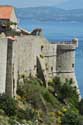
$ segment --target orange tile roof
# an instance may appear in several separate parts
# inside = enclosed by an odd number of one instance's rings
[[[11,6],[0,6],[0,19],[10,19],[11,14],[13,7]]]

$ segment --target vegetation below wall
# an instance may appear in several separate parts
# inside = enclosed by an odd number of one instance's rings
[[[51,82],[50,80],[48,89],[44,87],[43,83],[38,79],[36,78],[27,78],[23,76],[21,80],[20,80],[18,84],[17,95],[16,99],[9,97],[3,94],[4,95],[0,95],[0,124],[3,125],[83,125],[83,101],[82,99],[80,103],[78,97],[76,90],[76,88],[71,86],[73,82],[72,80],[65,80],[65,83],[61,82],[60,79],[61,78],[54,78]]]

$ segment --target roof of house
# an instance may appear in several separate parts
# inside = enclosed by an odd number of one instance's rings
[[[13,7],[11,6],[0,6],[0,19],[10,19]]]

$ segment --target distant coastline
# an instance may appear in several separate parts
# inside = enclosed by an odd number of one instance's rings
[[[49,21],[47,20],[52,21],[76,21],[74,22],[78,21],[76,22],[82,22],[83,20],[83,9],[78,9],[66,10],[58,8],[57,8],[53,6],[54,7],[36,7],[22,8],[16,8],[16,13],[19,18],[23,18],[32,19],[43,21]]]

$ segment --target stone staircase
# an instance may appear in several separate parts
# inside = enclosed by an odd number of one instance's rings
[[[38,66],[37,71],[38,75],[40,79],[44,82],[46,87],[48,88],[48,74],[46,70],[45,61],[45,59],[43,58],[40,57],[42,56],[38,56],[37,59],[37,68]]]

